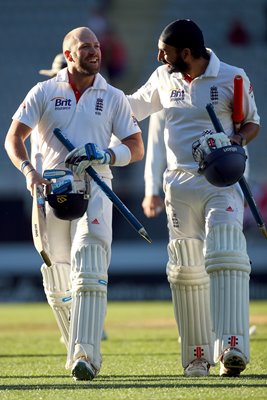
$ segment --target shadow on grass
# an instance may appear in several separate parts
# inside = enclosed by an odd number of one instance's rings
[[[40,358],[45,357],[43,358],[50,357],[66,357],[66,354],[17,354],[9,355],[11,354],[2,355],[0,353],[0,359],[3,358]],[[120,357],[139,356],[143,358],[144,354],[136,353],[133,352],[129,353],[119,353],[121,354],[113,353],[105,354],[105,352],[102,352],[102,354],[105,358],[108,357],[115,357],[113,356]],[[166,356],[166,354],[170,356],[176,356],[180,354],[180,351],[178,351],[174,353],[169,353],[163,352],[165,353],[160,353],[146,354],[151,357]]]
[[[40,358],[45,357],[43,358],[50,357],[66,357],[66,354],[15,354],[11,355],[9,354],[3,355],[5,354],[0,354],[0,358]]]
[[[0,385],[0,390],[9,390],[7,391],[18,390],[22,391],[31,390],[59,390],[88,389],[86,390],[95,389],[110,390],[119,389],[143,389],[141,388],[152,389],[191,388],[204,388],[214,389],[221,388],[233,388],[242,386],[242,388],[266,388],[266,384],[265,382],[267,375],[244,375],[239,378],[221,378],[217,376],[212,376],[205,378],[190,379],[180,375],[118,375],[114,376],[104,375],[99,377],[92,382],[61,383],[45,384],[16,384]],[[54,379],[58,378],[63,379],[69,378],[64,375],[54,376],[45,375],[43,376],[33,376],[29,377],[21,376],[12,377],[15,379],[32,379],[36,378],[49,379]],[[265,380],[261,383],[249,382],[250,378],[252,380]],[[11,377],[1,377],[0,379],[9,378]]]

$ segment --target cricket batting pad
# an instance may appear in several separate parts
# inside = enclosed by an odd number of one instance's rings
[[[73,302],[72,304],[70,334],[68,354],[66,368],[71,368],[75,360],[81,357],[85,357],[92,363],[96,370],[100,370],[101,364],[100,343],[105,319],[107,299],[107,280],[108,258],[106,250],[102,246],[95,244],[80,247],[72,259],[72,274]]]
[[[50,268],[46,264],[42,264],[41,271],[43,278],[43,284],[47,300],[52,309],[65,344],[68,349],[69,329],[70,322],[71,300],[71,294],[70,271],[70,264],[53,264]]]
[[[224,224],[212,227],[207,237],[205,262],[207,271],[210,277],[211,283],[211,308],[213,327],[215,335],[214,361],[217,362],[224,350],[229,347],[236,347],[240,349],[247,359],[247,363],[250,357],[249,338],[249,277],[251,269],[250,263],[246,249],[246,241],[242,231],[239,227],[234,225]]]
[[[210,303],[209,278],[205,270],[203,252],[203,242],[196,239],[189,239],[185,240],[173,240],[168,244],[169,261],[167,265],[167,274],[171,289],[175,317],[181,339],[181,347],[182,364],[185,369],[191,361],[197,358],[203,358],[213,366],[213,336],[211,328]]]

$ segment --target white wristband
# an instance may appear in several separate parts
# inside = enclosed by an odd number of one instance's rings
[[[112,164],[110,165],[115,166],[125,166],[129,164],[131,160],[131,152],[128,146],[125,145],[121,143],[111,148],[110,148],[113,152],[115,155],[115,162]]]

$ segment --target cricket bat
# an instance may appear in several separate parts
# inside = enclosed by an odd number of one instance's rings
[[[40,185],[35,185],[34,188],[33,200],[32,213],[32,233],[34,245],[36,249],[42,258],[44,262],[48,267],[52,265],[50,260],[49,253],[49,249],[46,228],[46,224],[45,201],[45,197],[43,191],[43,187]]]
[[[42,185],[35,185],[34,188],[33,198],[32,213],[32,233],[34,245],[44,262],[48,266],[52,266],[51,261],[49,255],[49,248],[46,227],[46,221],[45,200],[44,189]],[[35,156],[36,170],[40,173],[42,173],[42,154],[38,151]]]

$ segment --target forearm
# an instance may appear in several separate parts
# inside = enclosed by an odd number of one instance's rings
[[[5,148],[10,159],[14,166],[21,171],[26,178],[26,184],[27,188],[33,196],[33,190],[35,184],[48,184],[49,182],[42,177],[35,169],[31,163],[29,157],[25,143],[26,138],[30,135],[31,128],[17,121],[13,121],[7,134],[5,141]]]
[[[142,138],[141,132],[140,132],[126,138],[122,140],[122,143],[127,146],[130,150],[131,154],[131,158],[130,163],[131,163],[142,160],[144,156],[144,146]]]
[[[236,142],[234,143],[240,144],[241,139],[240,137],[240,133],[245,139],[247,144],[253,140],[254,139],[255,139],[259,132],[260,126],[254,123],[250,122],[242,125],[238,134],[238,132],[235,134],[231,136],[231,141]]]
[[[21,130],[17,129],[17,123],[13,122],[7,134],[5,141],[5,149],[11,161],[16,168],[20,170],[22,162],[29,159],[28,151],[25,145],[25,141],[31,129],[24,125]]]

